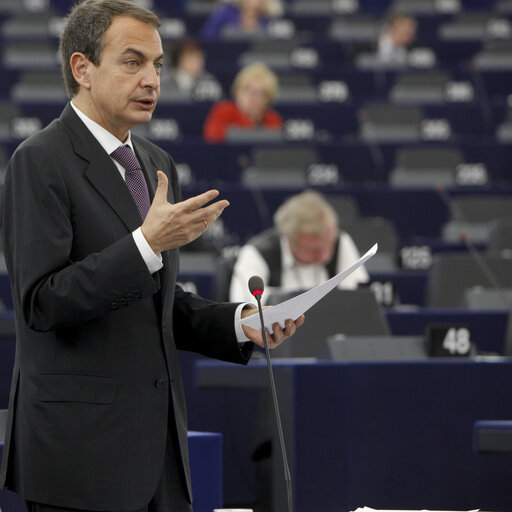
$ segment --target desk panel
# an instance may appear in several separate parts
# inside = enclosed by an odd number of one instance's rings
[[[478,352],[492,352],[503,355],[508,316],[508,311],[473,311],[461,309],[436,309],[424,308],[412,311],[387,310],[386,315],[393,335],[419,335],[424,334],[426,327],[431,324],[441,324],[456,325],[465,324],[469,327]]]
[[[292,474],[296,512],[343,512],[364,505],[386,509],[469,509],[508,510],[511,503],[509,485],[512,474],[510,457],[475,454],[472,449],[473,423],[480,418],[512,419],[512,362],[504,360],[496,363],[451,361],[398,363],[379,363],[275,362],[274,371],[277,382]],[[221,387],[238,389],[264,386],[265,364],[251,364],[247,369],[204,361],[197,366],[198,385],[206,388]],[[275,449],[274,511],[285,510],[285,486],[280,471],[279,450]]]

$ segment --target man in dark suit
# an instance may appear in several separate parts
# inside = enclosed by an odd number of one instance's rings
[[[16,311],[17,349],[0,483],[24,496],[30,511],[190,512],[191,508],[190,476],[188,467],[186,411],[176,352],[177,347],[234,362],[247,363],[253,343],[263,343],[256,330],[241,328],[235,320],[253,312],[242,304],[216,304],[183,291],[176,283],[179,247],[201,235],[229,203],[223,200],[204,206],[219,194],[213,190],[181,202],[175,166],[169,155],[149,142],[130,134],[131,127],[151,119],[159,94],[159,76],[163,55],[156,15],[125,0],[87,0],[73,9],[60,38],[65,82],[72,100],[57,120],[25,142],[15,152],[9,164],[2,193],[1,214],[2,233]],[[302,318],[275,329],[269,346],[278,346],[302,322]]]

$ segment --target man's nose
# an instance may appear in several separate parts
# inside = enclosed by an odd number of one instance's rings
[[[147,87],[154,89],[158,88],[160,83],[160,79],[159,74],[157,70],[154,65],[149,65],[144,69],[144,73],[141,81],[141,85],[146,88]]]

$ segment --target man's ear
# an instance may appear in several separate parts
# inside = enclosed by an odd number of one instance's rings
[[[74,77],[77,82],[82,88],[89,89],[90,87],[90,70],[93,65],[89,59],[83,53],[79,52],[74,52],[70,58],[70,66]]]

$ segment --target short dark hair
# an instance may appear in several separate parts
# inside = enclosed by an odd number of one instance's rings
[[[127,0],[84,0],[74,6],[68,16],[60,38],[59,50],[62,61],[62,71],[66,88],[70,97],[75,96],[79,90],[79,85],[73,75],[70,64],[70,59],[74,52],[81,52],[96,66],[100,64],[101,55],[104,45],[104,35],[111,24],[114,17],[119,16],[129,16],[151,25],[157,30],[160,26],[160,21],[157,15],[151,11],[138,6]]]

